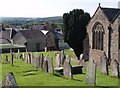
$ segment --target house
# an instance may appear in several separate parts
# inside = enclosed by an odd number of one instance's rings
[[[21,30],[17,32],[17,33],[13,38],[13,43],[15,44],[24,46],[25,45],[28,51],[40,51],[45,49],[46,43],[46,38],[44,34],[39,30],[35,30],[31,29],[33,30]]]
[[[89,23],[87,27],[88,38],[89,42],[89,59],[93,58],[99,67],[100,63],[100,60],[102,59],[100,59],[103,54],[103,52],[105,53],[109,63],[113,60],[116,60],[120,65],[120,9],[118,8],[105,8],[100,6],[100,3],[97,9]]]
[[[10,28],[9,29],[1,28],[0,33],[0,44],[12,44],[13,43],[12,39],[15,34],[17,33],[14,29]]]

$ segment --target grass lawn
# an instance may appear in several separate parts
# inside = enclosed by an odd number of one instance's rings
[[[6,74],[6,73],[11,72],[13,72],[19,86],[92,86],[88,84],[86,84],[86,73],[84,70],[83,74],[79,74],[73,75],[73,79],[67,79],[63,77],[63,75],[58,74],[60,73],[54,72],[54,74],[45,73],[45,72],[36,68],[31,65],[33,64],[28,64],[23,61],[19,59],[14,58],[14,66],[12,66],[9,64],[2,64],[2,66],[0,62],[0,68],[2,68],[2,73],[0,80],[2,80]],[[118,86],[118,79],[110,76],[111,75],[107,76],[103,74],[100,74],[99,69],[97,69],[96,82],[98,83],[95,85],[100,86]],[[54,65],[55,66],[54,52],[44,52],[44,57],[47,54],[53,57]],[[68,55],[73,56],[75,57],[73,52],[65,52],[65,54],[70,54]],[[72,65],[73,65],[77,63],[72,63]],[[1,69],[0,72],[1,74]]]

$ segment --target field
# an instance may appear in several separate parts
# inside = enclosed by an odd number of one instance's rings
[[[87,71],[83,70],[83,74],[79,74],[73,75],[73,79],[67,79],[63,77],[64,76],[56,72],[54,72],[54,74],[45,73],[45,72],[36,68],[31,65],[33,64],[28,64],[23,61],[19,59],[14,58],[14,66],[12,66],[9,64],[2,64],[0,61],[0,68],[2,68],[2,72],[1,71],[0,69],[0,73],[1,73],[3,74],[0,77],[1,77],[0,80],[2,80],[6,74],[6,73],[11,72],[13,72],[15,77],[17,81],[17,84],[20,86],[93,86],[86,83],[86,72]],[[99,71],[99,69],[97,69],[96,82],[96,86],[118,86],[118,82],[119,82],[117,78],[111,77],[110,75],[108,76],[104,75],[106,74],[101,74]],[[47,54],[51,56],[52,58],[53,56],[54,67],[55,65],[55,63],[54,52],[46,52],[48,53],[43,52],[45,57],[46,53]],[[65,54],[69,54],[70,56],[75,57],[74,53],[69,51],[65,51]],[[78,63],[73,62],[70,64],[74,65]],[[3,55],[2,56],[3,58]]]

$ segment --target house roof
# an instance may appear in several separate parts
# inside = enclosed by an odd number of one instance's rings
[[[17,32],[13,29],[4,29],[0,30],[0,39],[12,39],[13,37],[16,33]]]
[[[26,39],[39,38],[44,36],[44,34],[39,30],[30,29],[28,30],[20,30],[19,32],[23,34],[23,35]]]
[[[112,22],[119,13],[120,11],[120,9],[116,8],[105,8],[101,7],[101,9],[104,13],[110,22]]]

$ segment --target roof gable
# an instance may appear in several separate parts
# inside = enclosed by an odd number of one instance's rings
[[[101,7],[101,9],[106,16],[110,23],[111,22],[112,22],[119,13],[120,11],[120,9],[116,8],[105,8]]]
[[[44,36],[45,36],[40,30],[36,30],[32,29],[30,30],[20,30],[19,32],[27,39],[40,38]]]

